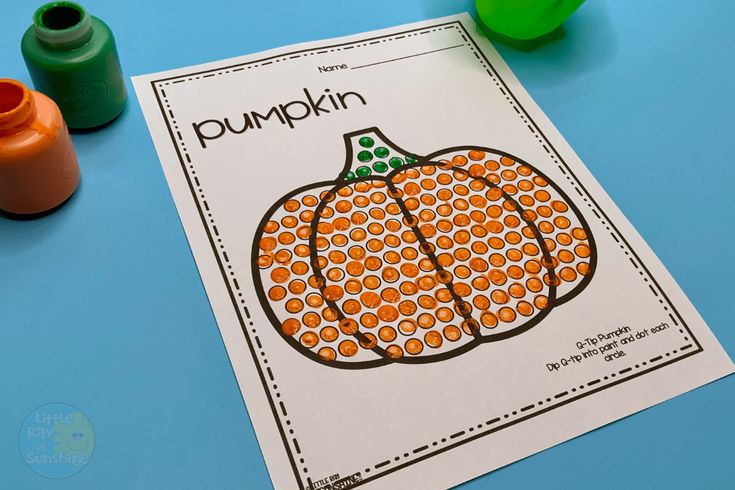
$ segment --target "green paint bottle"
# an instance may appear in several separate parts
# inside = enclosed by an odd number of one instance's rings
[[[24,34],[21,44],[22,53],[36,89],[52,98],[60,108],[66,122],[70,128],[81,129],[93,128],[110,122],[122,112],[126,102],[127,94],[113,35],[109,27],[99,19],[88,14],[86,10],[76,3],[64,1],[46,3],[36,11],[33,17],[33,23]]]

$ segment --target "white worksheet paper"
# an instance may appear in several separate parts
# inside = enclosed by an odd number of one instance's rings
[[[134,78],[135,88],[275,487],[308,489],[381,488],[447,488],[678,395],[733,372],[733,364],[677,284],[466,14],[305,44]]]

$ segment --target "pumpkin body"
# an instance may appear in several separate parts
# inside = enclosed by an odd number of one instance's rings
[[[596,261],[594,241],[586,222],[569,198],[549,179],[532,166],[498,150],[474,146],[454,147],[423,156],[406,152],[388,141],[376,128],[346,134],[347,163],[337,180],[306,186],[282,198],[265,214],[256,234],[252,255],[255,285],[264,310],[284,339],[302,353],[321,363],[344,368],[366,368],[394,362],[407,363],[431,362],[454,357],[483,343],[510,338],[538,325],[552,309],[577,295],[592,278]]]

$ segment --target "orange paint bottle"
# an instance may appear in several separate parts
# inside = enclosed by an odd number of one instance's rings
[[[9,79],[0,79],[0,210],[19,215],[37,214],[52,209],[66,201],[77,188],[80,178],[78,163],[69,133],[58,106],[48,97],[39,92],[30,90],[20,82]]]

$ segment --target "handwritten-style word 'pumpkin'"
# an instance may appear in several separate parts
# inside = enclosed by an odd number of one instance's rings
[[[390,363],[426,363],[451,358],[485,343],[507,339],[537,326],[552,310],[580,293],[591,280],[596,264],[596,247],[589,227],[575,205],[561,189],[535,167],[501,151],[477,146],[457,146],[423,156],[405,151],[389,141],[376,127],[346,134],[346,164],[335,180],[303,186],[280,199],[270,208],[258,227],[252,251],[254,281],[260,301],[273,326],[290,345],[311,359],[330,366],[349,369],[374,367]]]

